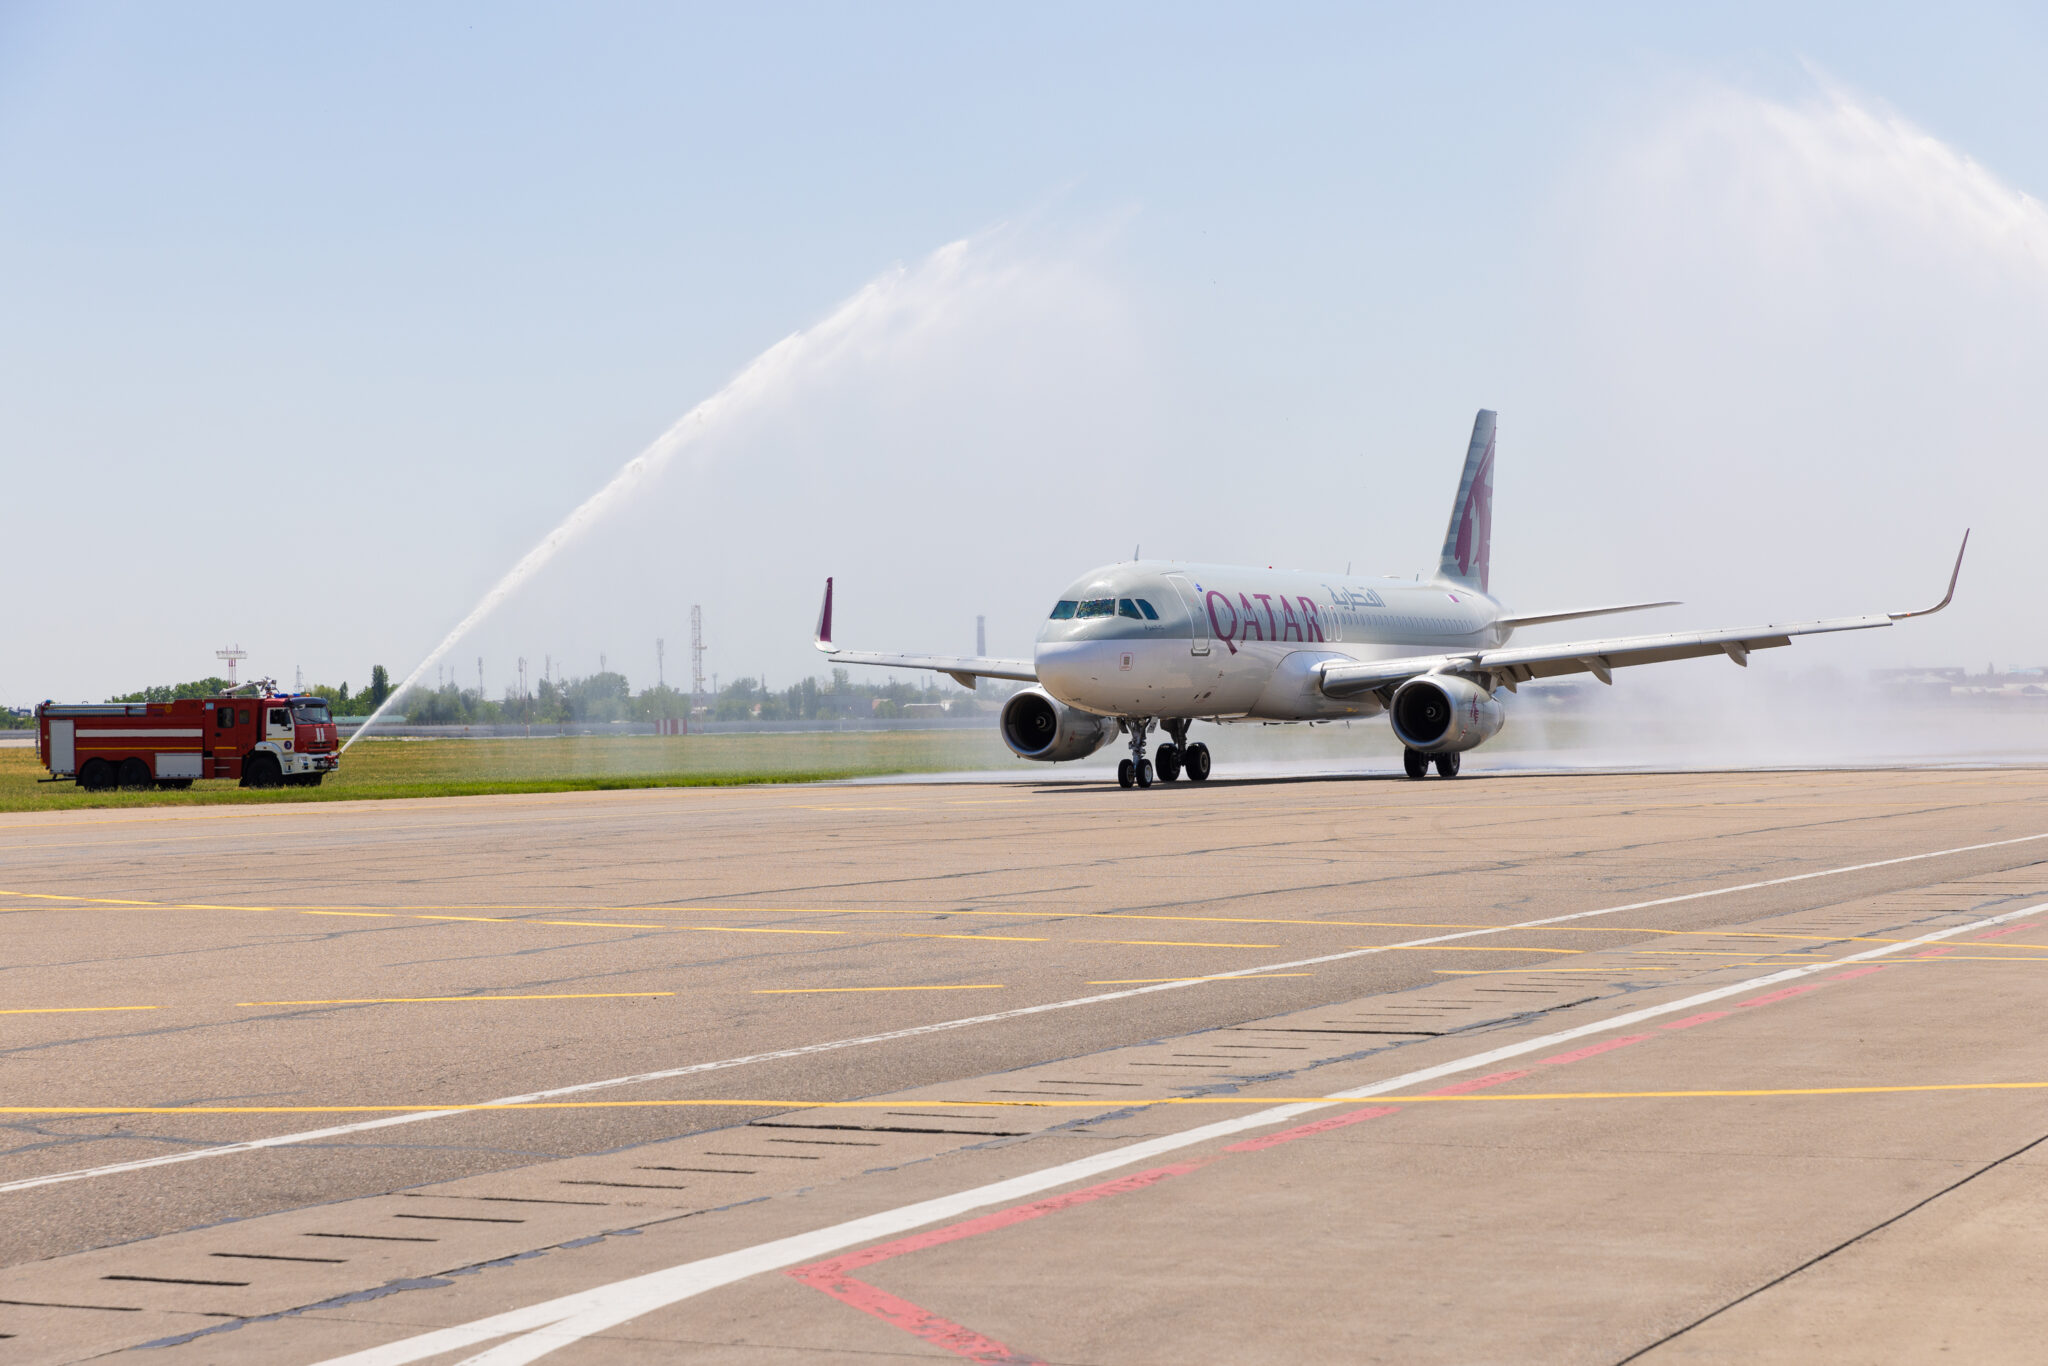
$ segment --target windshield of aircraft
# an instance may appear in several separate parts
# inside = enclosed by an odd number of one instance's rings
[[[331,719],[327,703],[322,699],[295,701],[292,706],[292,713],[296,723],[305,724],[327,724]]]
[[[1050,614],[1050,620],[1088,619],[1101,617],[1118,616],[1136,620],[1157,621],[1160,615],[1148,600],[1141,598],[1103,598],[1087,600],[1059,600]]]

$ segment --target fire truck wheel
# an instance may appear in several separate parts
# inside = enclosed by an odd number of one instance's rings
[[[276,788],[283,784],[284,777],[276,757],[265,753],[260,753],[251,757],[244,765],[243,785],[252,788]]]
[[[154,789],[154,779],[148,765],[141,759],[132,757],[123,761],[119,770],[119,784],[122,789],[130,791],[144,791]]]
[[[102,759],[95,758],[89,760],[82,766],[77,775],[77,784],[81,789],[93,791],[107,790],[114,786],[114,776],[111,766]]]

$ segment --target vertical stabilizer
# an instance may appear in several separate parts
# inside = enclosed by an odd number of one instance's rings
[[[1474,587],[1488,592],[1490,572],[1490,547],[1496,414],[1492,409],[1478,411],[1441,554],[1438,577]]]

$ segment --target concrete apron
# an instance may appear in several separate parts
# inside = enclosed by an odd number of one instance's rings
[[[1972,1360],[2031,1359],[2048,1256],[2037,1183],[2048,1091],[2002,1089],[1745,1096],[1754,1091],[2048,1081],[2048,1052],[2033,1025],[2048,969],[2048,913],[1609,1030],[1605,1022],[1791,966],[1811,966],[2028,907],[2048,892],[2039,869],[2022,869],[1572,957],[1569,969],[1507,971],[885,1097],[873,1105],[798,1110],[661,1143],[231,1223],[16,1268],[0,1275],[0,1326],[11,1362],[69,1361],[123,1346],[160,1342],[162,1361],[319,1361],[1189,1130],[1260,1106],[1141,1103],[1161,1098],[1320,1097],[1588,1025],[1586,1036],[1393,1091],[1459,1093],[1423,1103],[1351,1102],[762,1273],[587,1333],[523,1339],[551,1361],[735,1360],[877,1353],[884,1358],[1133,1362],[1275,1359],[1618,1361],[1649,1348],[1646,1359],[1902,1360],[1950,1350]],[[1644,1090],[1723,1093],[1651,1099]]]

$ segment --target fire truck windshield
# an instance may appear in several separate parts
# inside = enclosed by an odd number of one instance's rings
[[[323,724],[330,721],[330,715],[325,700],[314,699],[309,701],[303,700],[294,703],[292,709],[295,722],[302,724]]]

